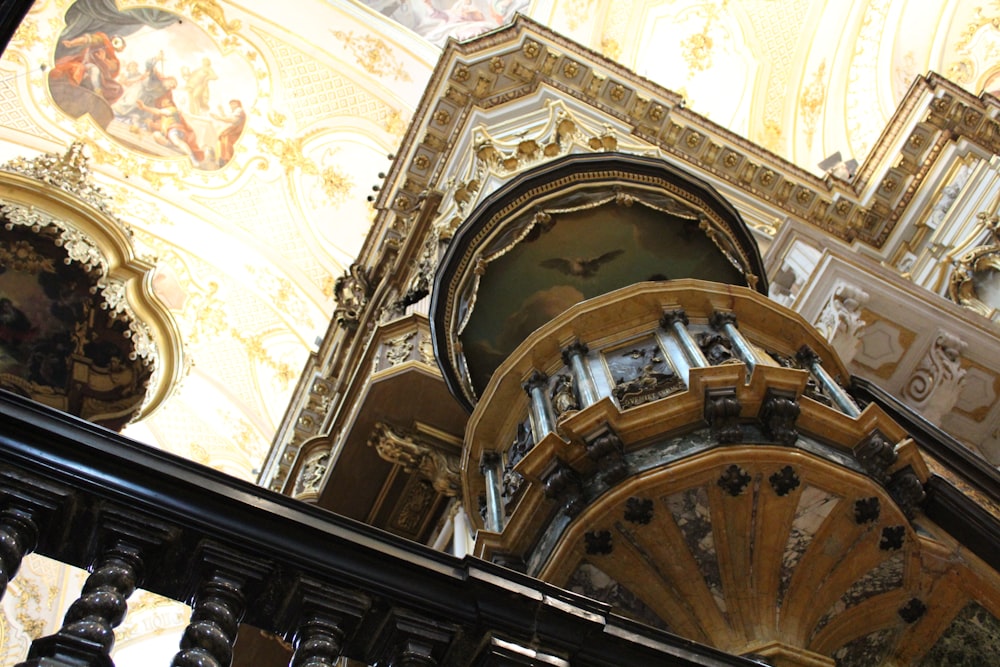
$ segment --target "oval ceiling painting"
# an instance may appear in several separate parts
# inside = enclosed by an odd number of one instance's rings
[[[170,12],[156,9],[118,10],[114,0],[77,0],[66,12],[66,26],[59,39],[48,78],[49,91],[58,108],[75,119],[88,113],[118,143],[151,156],[168,157],[186,156],[196,169],[211,170],[220,168],[232,159],[235,144],[244,130],[246,115],[244,109],[252,106],[257,84],[250,65],[236,54],[225,54],[197,25]]]

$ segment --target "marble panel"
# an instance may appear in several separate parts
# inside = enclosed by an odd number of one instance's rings
[[[835,617],[846,610],[874,596],[899,588],[903,585],[904,565],[904,552],[898,551],[892,556],[884,560],[856,581],[831,607],[813,630],[813,637]]]
[[[806,486],[801,493],[790,533],[782,556],[781,579],[778,595],[778,605],[782,602],[789,583],[797,565],[808,548],[813,538],[834,507],[839,501],[838,497],[814,486]]]
[[[874,632],[851,641],[838,649],[833,655],[836,667],[872,667],[878,665],[882,665],[898,634],[898,630],[889,628]]]
[[[612,606],[617,613],[650,626],[670,631],[669,626],[638,597],[629,589],[593,564],[584,562],[576,570],[565,586],[569,590],[606,603]]]
[[[980,667],[993,664],[1000,658],[1000,620],[974,601],[962,609],[921,662],[919,667]]]
[[[700,571],[718,607],[724,614],[727,610],[727,606],[721,580],[720,569],[712,529],[708,495],[707,490],[703,487],[696,487],[666,497],[666,503],[675,521],[683,534],[686,543],[697,563]]]

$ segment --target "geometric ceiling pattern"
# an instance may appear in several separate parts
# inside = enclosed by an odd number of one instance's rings
[[[1000,88],[1000,7],[967,0],[749,0],[612,2],[608,0],[438,0],[408,3],[383,0],[37,0],[0,60],[0,161],[65,150],[72,141],[82,141],[111,207],[133,232],[137,249],[157,266],[153,289],[171,312],[184,339],[184,378],[152,415],[124,430],[131,437],[249,480],[254,480],[303,366],[334,312],[333,286],[359,249],[375,213],[366,199],[381,179],[417,105],[446,38],[469,38],[521,12],[685,97],[687,107],[810,171],[833,152],[862,162],[916,75],[936,70],[974,93]],[[111,70],[89,55],[101,50],[116,57]],[[10,594],[4,606],[36,598]],[[46,582],[37,599],[54,594]],[[24,623],[42,623],[25,610]]]

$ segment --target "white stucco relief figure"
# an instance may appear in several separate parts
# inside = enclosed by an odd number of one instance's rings
[[[867,324],[862,317],[861,309],[869,300],[869,295],[858,287],[842,282],[836,288],[818,318],[816,326],[826,339],[833,347],[844,364],[848,364],[853,360],[861,341],[861,335]]]
[[[956,336],[942,331],[938,335],[925,356],[908,381],[903,392],[905,400],[927,419],[936,425],[940,425],[942,418],[951,411],[957,400],[967,371],[961,367],[961,354],[968,345]]]

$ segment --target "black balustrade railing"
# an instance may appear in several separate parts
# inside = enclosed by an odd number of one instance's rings
[[[137,587],[192,605],[192,617],[171,665],[229,665],[239,624],[246,623],[282,638],[293,648],[289,664],[295,667],[333,666],[342,655],[372,665],[578,665],[582,666],[745,665],[755,664],[617,616],[609,606],[548,585],[514,571],[470,557],[461,560],[184,460],[5,392],[0,392],[0,580],[6,586],[26,553],[33,551],[92,572],[57,633],[34,642],[23,664],[56,666],[109,665],[114,628],[126,614],[126,599]]]

